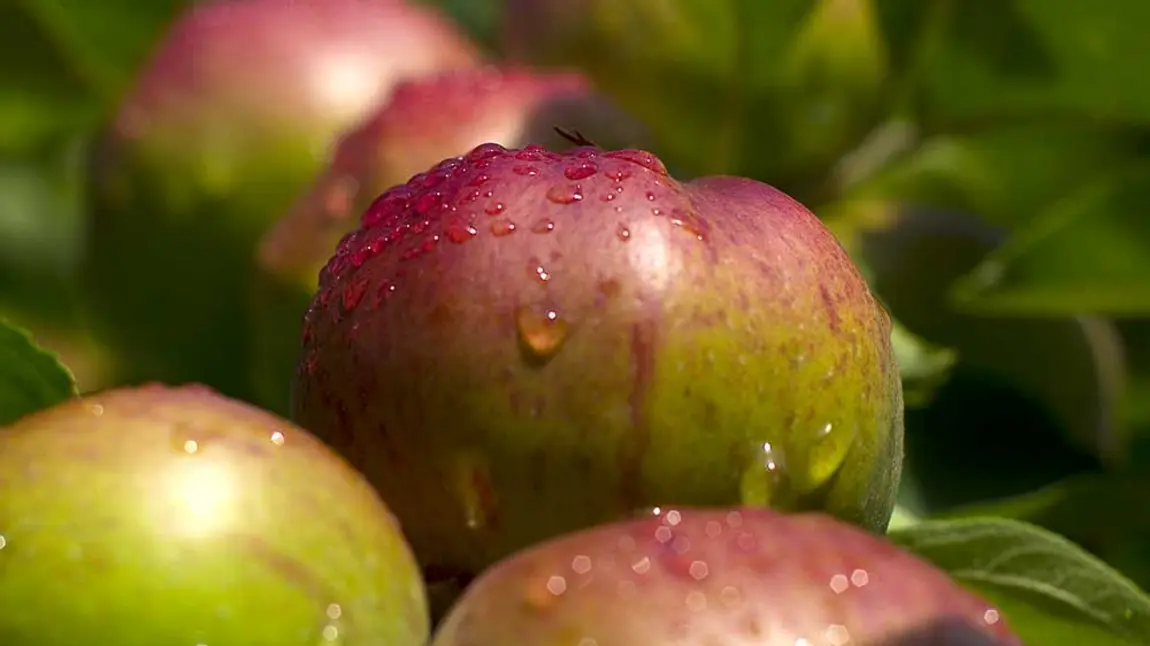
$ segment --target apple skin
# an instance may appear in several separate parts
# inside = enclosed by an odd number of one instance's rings
[[[119,384],[155,380],[169,383],[204,382],[231,396],[248,397],[246,304],[253,254],[259,237],[325,164],[337,136],[386,99],[395,83],[411,76],[478,64],[479,52],[437,10],[394,0],[227,0],[192,5],[176,20],[157,47],[90,156],[88,196],[90,216],[83,276],[97,329],[121,360]]]
[[[635,146],[646,141],[645,129],[596,92],[584,76],[576,72],[537,72],[523,67],[493,65],[447,71],[398,83],[389,101],[340,139],[328,168],[263,238],[257,252],[258,269],[252,296],[252,318],[255,328],[253,370],[254,389],[262,406],[287,415],[289,386],[298,355],[301,319],[318,286],[318,275],[343,236],[357,227],[359,215],[382,193],[451,156],[463,154],[482,143],[495,142],[512,148],[537,143],[557,150],[574,146],[556,131],[555,126],[582,133],[607,146]]]
[[[319,290],[305,317],[301,353],[292,394],[293,418],[343,454],[370,479],[400,519],[419,559],[428,572],[474,574],[501,557],[553,535],[615,519],[657,504],[758,504],[790,509],[821,509],[880,533],[890,520],[901,469],[903,429],[901,386],[890,343],[890,320],[836,240],[805,207],[768,185],[736,177],[708,177],[680,184],[650,152],[582,147],[558,153],[535,146],[513,151],[487,143],[383,194],[363,215],[361,228],[347,236],[321,274]]]
[[[214,646],[316,646],[330,636],[349,646],[421,646],[430,632],[425,595],[416,562],[393,516],[363,478],[316,439],[286,421],[200,386],[151,386],[117,389],[73,400],[29,416],[0,431],[0,641],[7,646],[207,644]]]
[[[785,515],[761,508],[695,509],[662,509],[658,515],[606,525],[559,537],[519,553],[494,566],[473,583],[440,626],[431,646],[550,646],[560,644],[607,646],[844,646],[1023,646],[995,607],[959,586],[934,566],[879,538],[822,514]]]

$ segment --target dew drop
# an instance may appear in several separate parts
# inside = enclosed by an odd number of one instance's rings
[[[491,223],[489,229],[493,235],[500,237],[508,235],[514,232],[518,226],[512,221],[505,218],[501,218]]]
[[[580,185],[555,185],[548,189],[546,195],[547,199],[556,204],[570,204],[582,200],[583,197]]]
[[[434,191],[424,193],[415,200],[413,207],[416,212],[421,215],[427,214],[435,204],[441,200],[442,196],[438,191]]]
[[[607,155],[612,158],[627,160],[656,173],[660,175],[667,176],[668,172],[663,163],[656,157],[652,154],[644,151],[631,149],[627,149],[612,152]]]
[[[788,487],[787,467],[781,447],[768,442],[763,442],[753,451],[748,465],[743,472],[740,483],[741,500],[745,505],[785,508],[791,497]]]
[[[485,208],[485,213],[489,215],[497,215],[502,213],[505,209],[505,205],[501,202],[495,202]]]
[[[541,310],[526,306],[517,309],[515,315],[517,331],[520,339],[524,345],[536,358],[545,359],[552,357],[557,352],[567,336],[568,328],[566,321],[559,316],[556,310],[548,308]]]
[[[540,282],[545,283],[551,279],[551,275],[543,265],[541,265],[537,259],[533,259],[529,264],[530,274]]]
[[[791,479],[793,487],[800,493],[806,494],[819,488],[832,478],[843,467],[858,432],[857,425],[843,423],[826,422],[817,424],[804,433],[802,428],[792,430],[809,437],[810,441],[798,443],[797,450],[787,452],[793,454]]]
[[[578,165],[569,167],[564,170],[564,176],[568,179],[574,181],[585,179],[595,174],[598,170],[595,164],[590,162],[584,162]]]
[[[498,510],[498,506],[488,461],[480,454],[473,452],[464,452],[456,458],[452,467],[453,482],[463,514],[463,520],[466,528],[476,531],[489,527],[495,520]]]
[[[539,220],[532,226],[531,231],[535,233],[548,233],[553,231],[555,227],[554,221],[549,218],[543,218]]]
[[[538,170],[536,167],[529,165],[517,165],[512,168],[513,172],[519,175],[526,176],[534,176],[538,174]]]
[[[616,237],[620,240],[625,242],[630,240],[631,236],[631,232],[624,224],[619,224],[616,229]]]
[[[448,226],[445,233],[450,241],[457,244],[461,244],[470,240],[477,234],[477,229],[473,226],[469,224],[460,222],[456,222]]]
[[[365,277],[355,277],[344,289],[342,295],[342,304],[345,312],[349,313],[356,309],[362,301],[368,286],[368,279]]]
[[[697,240],[704,241],[708,238],[709,232],[709,226],[707,222],[698,216],[676,208],[672,213],[670,221],[675,226],[679,227],[695,236]]]

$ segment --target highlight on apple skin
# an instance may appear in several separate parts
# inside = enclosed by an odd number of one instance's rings
[[[313,437],[287,421],[198,385],[172,387],[153,384],[77,398],[27,417],[0,431],[0,635],[5,646],[74,646],[85,643],[130,646],[173,644],[224,646],[344,644],[348,646],[423,646],[430,630],[426,597],[419,569],[394,517],[363,477]]]

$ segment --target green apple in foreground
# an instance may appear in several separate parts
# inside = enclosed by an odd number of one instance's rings
[[[789,509],[820,509],[880,532],[890,519],[900,474],[903,436],[901,386],[891,347],[889,319],[837,241],[808,209],[769,185],[738,177],[710,177],[679,183],[650,152],[579,147],[562,152],[484,144],[386,192],[363,214],[361,227],[347,236],[321,274],[319,290],[306,316],[293,397],[293,417],[364,471],[399,518],[420,562],[431,572],[473,574],[505,555],[545,538],[663,504],[757,504]]]
[[[711,509],[672,508],[647,518],[620,522],[561,537],[519,553],[485,572],[468,590],[437,631],[433,646],[852,646],[1022,646],[996,607],[960,587],[940,570],[876,536],[821,514],[783,515],[770,510],[745,508]]]
[[[362,478],[315,439],[288,422],[198,386],[172,387],[150,385],[75,399],[27,417],[0,432],[0,639],[5,646],[75,646],[82,643],[112,646],[316,646],[327,643],[348,646],[421,646],[429,633],[426,600],[415,561],[392,515]]]

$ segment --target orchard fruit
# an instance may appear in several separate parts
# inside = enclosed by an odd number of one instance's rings
[[[119,381],[204,381],[230,395],[247,394],[245,307],[253,254],[258,237],[324,164],[335,138],[388,96],[394,83],[406,77],[477,64],[478,52],[435,10],[394,0],[235,0],[195,4],[176,21],[144,68],[92,160],[92,218],[85,279],[103,331],[125,360]]]
[[[648,518],[624,521],[560,537],[512,556],[483,574],[468,590],[438,630],[431,646],[550,646],[557,644],[608,646],[735,646],[1022,646],[995,607],[961,588],[941,571],[888,542],[822,514],[783,515],[767,509],[705,509],[676,508]]]
[[[451,158],[378,197],[323,270],[318,292],[306,315],[292,406],[294,418],[349,458],[375,485],[400,519],[422,565],[434,572],[470,574],[537,540],[662,504],[716,505],[743,502],[792,509],[820,508],[875,531],[884,530],[891,514],[903,457],[901,387],[890,344],[890,320],[836,240],[806,208],[770,186],[738,177],[709,177],[681,183],[650,152],[579,147],[563,152],[483,144],[460,158]]]
[[[486,66],[411,79],[397,86],[390,101],[338,142],[330,167],[265,237],[258,250],[259,273],[253,297],[255,389],[262,404],[275,410],[287,410],[290,381],[299,351],[301,317],[316,290],[319,271],[334,252],[341,237],[358,226],[358,218],[376,196],[449,157],[460,155],[483,143],[492,142],[515,148],[534,143],[557,149],[573,145],[556,131],[555,126],[592,135],[601,145],[626,147],[642,144],[642,128],[594,91],[582,75],[572,72],[538,73],[522,68]]]
[[[149,385],[108,391],[70,401],[27,417],[0,432],[0,636],[5,646],[73,646],[86,643],[115,645],[308,646],[324,643],[371,646],[421,646],[430,632],[425,597],[414,558],[391,514],[363,478],[311,436],[279,418],[198,386],[172,387]]]
[[[886,54],[871,4],[865,0],[831,0],[751,3],[737,0],[508,0],[504,15],[504,49],[511,60],[539,66],[575,66],[586,71],[600,88],[618,99],[622,108],[648,124],[670,163],[695,175],[733,172],[768,178],[791,191],[819,192],[819,181],[844,153],[856,147],[880,119],[880,87],[887,77]]]

